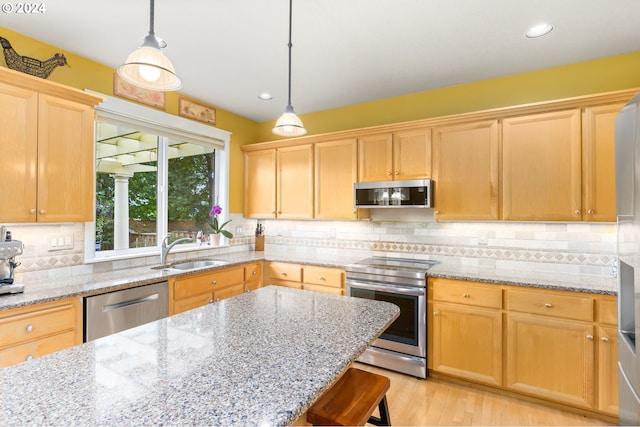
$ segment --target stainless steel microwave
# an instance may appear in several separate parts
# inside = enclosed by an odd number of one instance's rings
[[[425,180],[384,181],[374,182],[366,182],[354,183],[354,206],[357,208],[432,208],[432,180]]]

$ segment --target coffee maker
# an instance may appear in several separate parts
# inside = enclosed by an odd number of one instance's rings
[[[19,293],[24,291],[24,285],[14,283],[14,270],[20,263],[15,261],[15,257],[23,253],[23,242],[16,240],[12,240],[10,231],[7,231],[5,226],[0,226],[0,294]]]

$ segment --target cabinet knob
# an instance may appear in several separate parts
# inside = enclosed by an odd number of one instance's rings
[[[326,279],[322,276],[319,276],[319,280],[323,281]]]
[[[33,208],[31,209],[30,209],[29,213],[32,214],[36,214],[36,210],[37,209]]]
[[[590,209],[587,211],[588,215],[592,215],[594,214],[594,210],[592,209]]]
[[[397,171],[393,174],[397,176],[398,174],[399,176],[399,172]]]
[[[435,316],[438,316],[438,312],[433,312],[434,317]]]
[[[33,355],[28,355],[25,359],[25,361],[29,361],[33,359]]]
[[[594,339],[593,335],[588,335],[585,337],[589,340],[593,340]]]
[[[220,298],[216,298],[216,302],[219,302],[220,300]]]
[[[546,303],[543,305],[547,308],[552,308],[552,304],[548,303]]]
[[[40,214],[42,215],[46,213],[45,209],[40,209],[39,211],[39,215]]]
[[[270,212],[273,214],[276,214],[277,213],[275,209],[274,211]]]
[[[214,302],[213,299],[208,299],[210,300],[207,302],[212,303]]]
[[[601,341],[605,343],[609,342],[609,339],[607,337],[603,337],[602,336]]]
[[[217,280],[214,280],[210,283],[213,285],[217,284]]]
[[[355,214],[353,215],[357,214],[357,210],[355,208],[352,212],[352,214]]]
[[[285,272],[281,272],[281,276],[285,277],[287,274]]]
[[[257,275],[257,271],[253,271],[252,274],[253,275]]]
[[[386,175],[389,176],[393,175],[392,174],[392,172],[391,171],[387,171]]]
[[[470,298],[470,294],[466,293],[464,293],[463,296],[465,298]]]
[[[577,209],[576,209],[574,213],[577,215],[580,215],[581,213],[581,211]]]
[[[28,326],[27,324],[26,331],[28,332],[32,332],[34,330],[34,326],[30,324]]]

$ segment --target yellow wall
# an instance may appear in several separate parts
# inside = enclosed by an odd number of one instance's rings
[[[113,95],[113,78],[115,70],[112,68],[20,34],[0,26],[0,36],[9,40],[13,47],[19,54],[39,59],[45,59],[51,57],[56,52],[64,52],[70,67],[58,67],[53,71],[48,80],[81,89],[90,89],[108,95]],[[243,181],[243,156],[239,146],[257,141],[258,124],[253,121],[221,109],[215,106],[216,110],[216,127],[232,132],[230,148],[230,201],[229,212],[242,213],[243,197],[242,193]],[[178,92],[166,92],[166,112],[178,115]],[[0,65],[5,66],[3,59]]]
[[[370,102],[307,114],[299,114],[310,135],[414,120],[447,115],[584,95],[610,91],[640,87],[640,52],[633,53],[503,77]],[[265,141],[281,139],[270,133],[275,121],[260,123],[258,140]]]

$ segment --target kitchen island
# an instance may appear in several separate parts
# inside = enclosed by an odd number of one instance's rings
[[[0,370],[0,419],[3,425],[43,424],[48,425],[286,425],[295,421],[399,315],[399,308],[389,303],[271,286],[122,332],[15,366]]]

